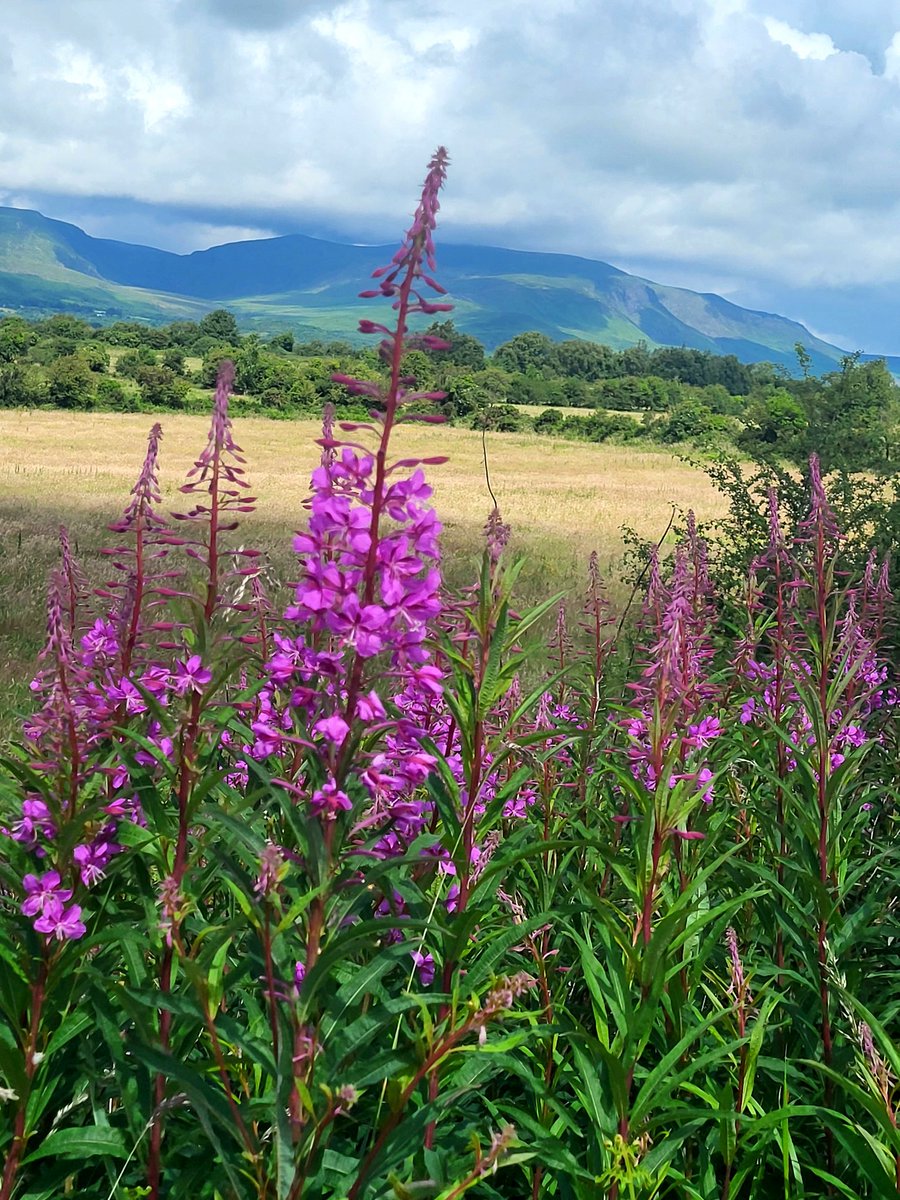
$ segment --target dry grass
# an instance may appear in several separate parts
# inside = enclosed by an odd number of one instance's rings
[[[107,540],[105,524],[121,512],[140,467],[151,418],[138,414],[6,413],[0,414],[0,688],[18,693],[42,641],[44,580],[58,556],[57,525],[66,523],[90,577],[100,580],[106,568],[99,552]],[[660,451],[578,443],[524,434],[488,434],[487,445],[491,481],[504,518],[512,524],[514,545],[529,557],[524,587],[534,595],[580,584],[588,554],[596,548],[607,571],[614,573],[622,551],[621,528],[626,523],[647,539],[659,538],[668,523],[672,504],[710,518],[723,506],[704,474]],[[314,422],[283,422],[256,418],[236,420],[235,434],[245,451],[259,510],[246,519],[240,540],[267,550],[277,575],[290,573],[290,531],[304,522],[302,504],[319,451],[314,442],[320,431]],[[467,430],[416,425],[399,429],[394,449],[404,456],[449,454],[449,463],[429,470],[437,508],[444,523],[447,569],[457,579],[469,577],[479,550],[479,532],[492,505],[484,481],[481,435]],[[162,472],[166,504],[177,507],[179,483],[206,440],[207,419],[173,414],[163,416]]]
[[[592,408],[568,406],[552,403],[535,405],[527,404],[515,404],[516,410],[532,417],[537,416],[550,409],[560,412],[565,416],[587,417],[597,412],[607,413],[616,416],[626,416],[641,422],[647,414],[643,411],[608,409],[604,408],[598,409]]]

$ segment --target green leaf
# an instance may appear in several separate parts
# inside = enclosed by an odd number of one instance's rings
[[[126,1158],[127,1152],[122,1131],[109,1127],[91,1127],[58,1129],[52,1132],[23,1160],[23,1165],[46,1157],[78,1158],[97,1155],[107,1157]]]

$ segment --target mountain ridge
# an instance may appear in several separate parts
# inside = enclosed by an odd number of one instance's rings
[[[136,319],[154,322],[195,318],[214,307],[229,307],[243,326],[266,334],[289,327],[302,336],[355,338],[357,320],[372,308],[357,296],[367,277],[394,253],[393,245],[352,245],[297,234],[227,243],[184,254],[90,235],[75,225],[49,218],[36,210],[0,207],[0,308],[33,315],[68,309],[98,320]],[[806,345],[816,371],[836,369],[845,351],[813,335],[804,325],[774,313],[744,308],[713,293],[659,284],[601,261],[576,255],[445,242],[439,249],[440,279],[450,294],[457,327],[478,337],[489,349],[521,332],[534,329],[555,339],[576,338],[604,342],[618,349],[644,341],[650,346],[675,345],[737,356],[743,362],[770,361],[793,368],[795,342]]]

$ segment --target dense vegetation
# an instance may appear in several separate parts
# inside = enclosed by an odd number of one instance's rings
[[[267,596],[238,524],[253,503],[232,421],[233,365],[219,365],[210,435],[184,485],[185,509],[170,519],[159,508],[160,426],[152,425],[143,469],[110,539],[111,583],[90,596],[65,532],[49,593],[48,633],[20,743],[2,774],[0,886],[0,1200],[84,1197],[311,1200],[481,1196],[486,1200],[715,1200],[895,1196],[900,1183],[896,684],[884,652],[895,611],[886,564],[869,551],[866,520],[841,530],[836,512],[858,513],[852,495],[830,496],[816,455],[785,495],[736,492],[724,590],[714,587],[707,544],[690,516],[671,556],[652,547],[639,579],[646,596],[629,636],[590,559],[583,596],[521,609],[502,514],[489,513],[479,576],[455,595],[441,583],[439,530],[425,475],[443,460],[394,460],[390,438],[398,422],[437,418],[442,397],[409,383],[409,356],[440,351],[439,334],[407,335],[408,313],[433,314],[431,241],[446,158],[436,154],[413,225],[376,289],[398,309],[395,328],[380,327],[379,374],[338,381],[377,414],[342,431],[328,408],[290,597]],[[750,532],[739,499],[763,531],[737,574]]]
[[[520,333],[487,357],[483,345],[445,319],[434,321],[425,331],[448,346],[439,353],[422,346],[407,351],[403,370],[422,391],[443,390],[441,409],[447,418],[501,431],[526,431],[594,441],[650,441],[736,448],[746,454],[804,462],[812,451],[821,455],[826,466],[879,467],[893,459],[900,415],[900,393],[883,361],[862,362],[849,355],[838,370],[819,377],[810,374],[808,357],[799,345],[797,376],[769,364],[744,365],[735,358],[684,348],[635,346],[619,351],[580,339],[555,343],[541,333]],[[0,319],[0,407],[54,406],[78,410],[145,411],[206,411],[219,364],[227,358],[235,363],[234,413],[288,417],[321,413],[324,404],[333,403],[339,416],[363,418],[367,409],[332,380],[335,374],[367,374],[385,384],[384,366],[375,353],[340,341],[298,343],[288,330],[263,343],[256,334],[241,336],[233,314],[218,308],[198,322],[183,321],[160,327],[127,321],[96,328],[80,318],[62,313],[31,324],[19,316]]]

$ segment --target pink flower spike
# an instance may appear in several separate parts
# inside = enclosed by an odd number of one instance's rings
[[[671,835],[682,840],[704,840],[706,835],[700,831],[682,830],[675,829],[671,831]]]

